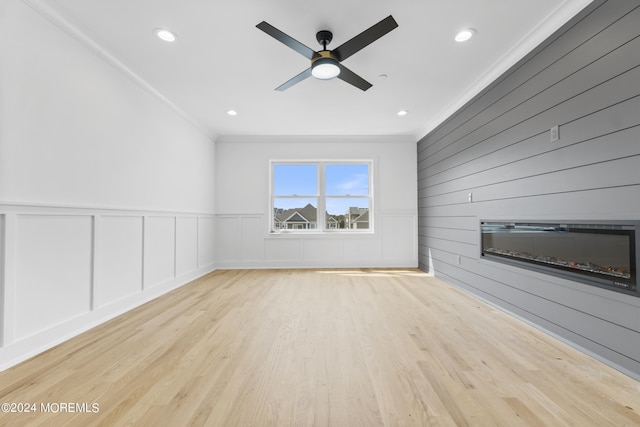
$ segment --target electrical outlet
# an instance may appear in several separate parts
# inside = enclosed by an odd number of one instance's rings
[[[559,140],[559,127],[556,125],[550,129],[550,140],[551,142],[555,142]]]
[[[473,197],[472,193],[468,193],[468,202],[473,202]]]
[[[457,264],[460,265],[461,263],[461,256],[459,255],[457,255]]]

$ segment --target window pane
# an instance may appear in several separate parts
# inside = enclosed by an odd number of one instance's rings
[[[368,198],[329,198],[326,199],[327,213],[327,229],[339,229],[366,230],[370,229],[369,206],[369,202]]]
[[[369,195],[369,172],[367,164],[331,164],[326,166],[325,172],[326,182],[326,195]]]
[[[314,230],[318,228],[317,221],[317,198],[274,198],[274,217],[273,230]]]
[[[317,195],[317,165],[274,165],[273,173],[274,195],[297,195],[304,196]]]

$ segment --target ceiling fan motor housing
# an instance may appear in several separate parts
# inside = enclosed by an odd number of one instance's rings
[[[323,51],[319,51],[314,54],[311,60],[313,64],[320,60],[328,58],[336,62],[336,63],[339,62],[337,58],[331,51],[327,50],[321,50]]]
[[[316,38],[317,40],[323,47],[326,51],[326,45],[328,45],[332,40],[333,36],[331,32],[327,30],[322,30],[318,32],[317,31]]]

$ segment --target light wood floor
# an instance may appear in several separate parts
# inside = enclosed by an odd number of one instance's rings
[[[417,270],[257,270],[249,271],[218,271],[100,326],[7,371],[0,373],[0,402],[73,402],[98,403],[98,413],[64,414],[60,413],[0,414],[0,425],[18,425],[268,426],[525,426],[640,426],[640,383],[515,319]]]

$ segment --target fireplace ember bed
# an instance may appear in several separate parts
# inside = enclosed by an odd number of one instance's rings
[[[484,220],[480,222],[481,238],[481,256],[486,259],[509,264],[560,277],[589,285],[596,286],[640,297],[640,291],[637,281],[637,266],[640,262],[636,248],[636,243],[640,234],[640,221],[560,222],[534,221],[494,221]]]

